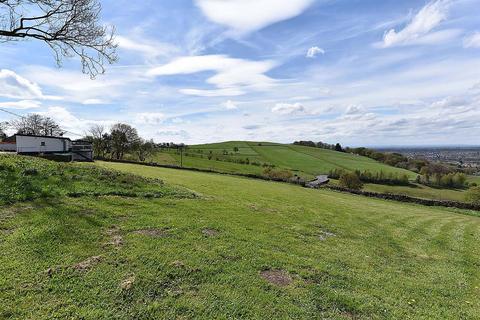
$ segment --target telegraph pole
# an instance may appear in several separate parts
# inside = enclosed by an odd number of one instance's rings
[[[183,168],[183,147],[180,147],[181,159],[181,168]]]

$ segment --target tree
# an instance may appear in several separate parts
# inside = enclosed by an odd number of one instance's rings
[[[117,46],[114,40],[114,28],[104,26],[100,21],[101,6],[98,0],[0,0],[0,43],[11,41],[31,39],[42,41],[48,45],[53,51],[57,64],[61,65],[64,58],[78,56],[81,60],[83,72],[93,77],[104,72],[105,63],[111,64],[117,60],[116,51]]]
[[[350,189],[355,190],[359,190],[363,188],[363,184],[362,182],[356,173],[350,172],[346,172],[341,175],[340,178],[339,182],[341,186]]]
[[[125,153],[131,150],[135,144],[140,140],[137,130],[131,126],[127,124],[118,123],[113,125],[111,129],[112,151],[112,156],[118,159],[123,159]]]
[[[341,145],[339,144],[341,143],[337,143],[335,146],[335,151],[342,152],[343,152],[343,149]]]
[[[92,143],[93,151],[96,156],[101,158],[105,158],[107,150],[107,143],[109,140],[109,136],[106,131],[104,126],[96,124],[96,125],[91,126],[88,131],[89,135],[86,139]]]
[[[2,141],[7,138],[7,136],[4,130],[6,129],[7,125],[8,124],[4,122],[0,122],[0,141]]]
[[[136,154],[139,160],[143,162],[148,157],[153,154],[155,144],[153,140],[147,141],[142,140],[144,139],[140,139],[133,143],[133,147],[132,147]]]
[[[233,149],[235,153],[238,153],[239,151],[239,149],[236,145]]]
[[[50,136],[63,136],[64,132],[60,127],[53,119],[37,114],[30,114],[30,115],[11,121],[9,125],[19,134],[35,135]]]

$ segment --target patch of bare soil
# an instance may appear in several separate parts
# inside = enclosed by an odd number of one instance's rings
[[[130,290],[133,286],[135,282],[136,278],[135,275],[132,275],[125,279],[121,282],[120,287],[121,289],[126,291]]]
[[[173,266],[177,268],[184,268],[185,266],[185,264],[181,261],[177,260],[175,261],[174,261],[170,264]]]
[[[106,246],[112,246],[117,249],[121,247],[123,244],[123,238],[121,234],[120,235],[120,230],[118,227],[114,226],[106,231],[106,234],[111,238],[103,245]]]
[[[219,233],[219,231],[215,229],[210,228],[206,228],[202,230],[202,234],[208,237],[214,237],[218,235]]]
[[[170,232],[171,231],[167,228],[158,229],[156,228],[150,228],[152,229],[147,229],[137,230],[133,232],[133,233],[151,237],[158,238],[168,237]]]
[[[272,284],[282,287],[283,287],[287,286],[291,284],[293,280],[290,275],[286,271],[282,270],[265,270],[260,273],[261,277],[266,280]]]
[[[96,265],[101,262],[102,258],[101,256],[92,256],[87,259],[72,266],[73,269],[79,271],[86,271],[90,269]]]
[[[354,314],[350,312],[346,311],[345,311],[341,313],[341,316],[346,319],[358,319],[358,317]]]
[[[332,237],[336,237],[336,234],[332,233],[327,231],[321,230],[319,236],[318,236],[321,241],[323,241],[327,240],[327,239]]]
[[[9,235],[11,234],[16,230],[12,229],[0,229],[0,235]]]

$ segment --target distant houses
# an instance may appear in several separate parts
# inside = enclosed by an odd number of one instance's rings
[[[24,155],[54,155],[66,157],[73,161],[93,161],[93,153],[92,144],[87,141],[79,140],[72,141],[71,139],[63,137],[44,136],[36,135],[16,134],[0,142],[0,151],[9,152],[13,152]]]

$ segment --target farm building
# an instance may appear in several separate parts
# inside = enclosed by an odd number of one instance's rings
[[[72,141],[68,138],[62,137],[17,134],[0,142],[0,151],[15,152],[19,154],[30,155],[57,155],[70,157],[70,160],[77,161],[93,161],[93,156],[92,145],[85,141]]]

